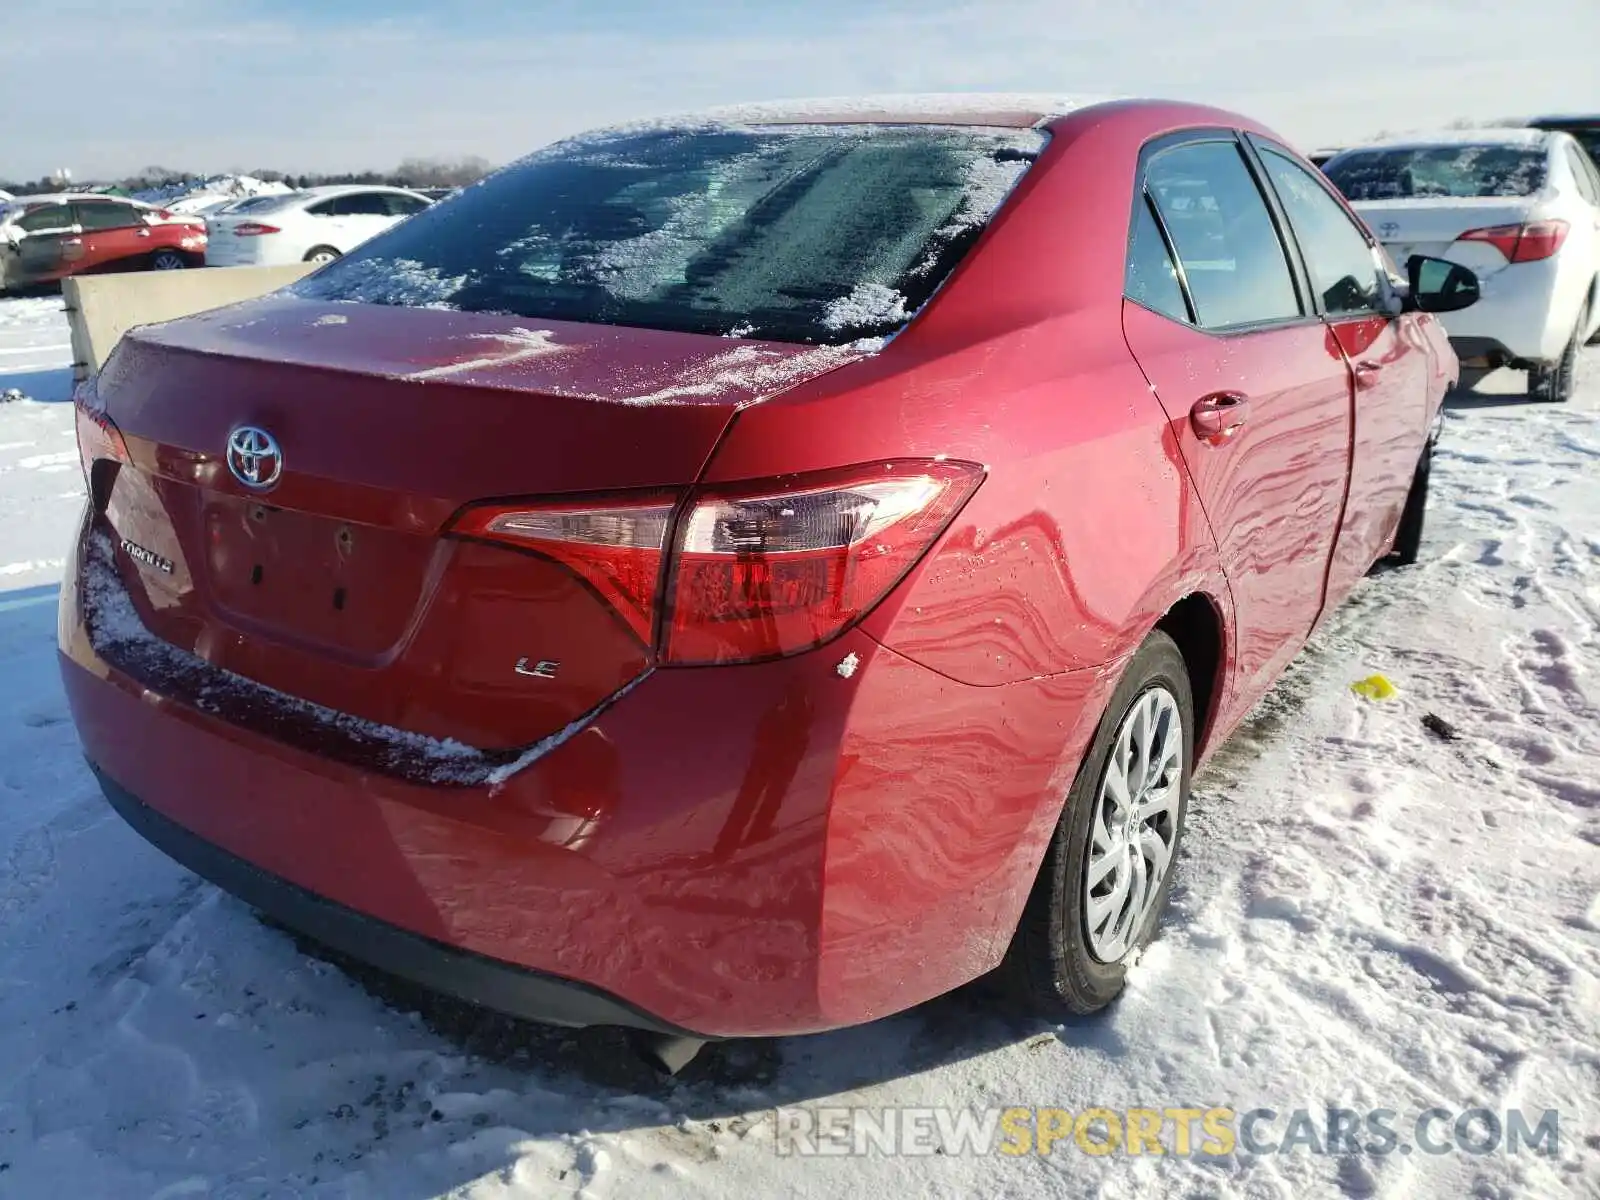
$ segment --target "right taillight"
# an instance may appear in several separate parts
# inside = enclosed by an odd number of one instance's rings
[[[749,662],[781,657],[814,648],[837,636],[873,609],[931,547],[984,477],[978,465],[948,460],[889,460],[865,466],[746,484],[698,489],[680,507],[670,495],[614,496],[586,502],[498,503],[467,508],[450,525],[451,534],[492,541],[544,555],[572,570],[620,614],[643,643],[658,643],[658,661],[670,665]]]
[[[233,235],[237,237],[251,237],[275,234],[281,232],[280,228],[263,223],[255,222],[245,222],[233,227]]]
[[[981,482],[983,469],[965,462],[901,460],[758,485],[698,491],[679,520],[670,564],[661,651],[663,662],[678,664],[732,663],[780,657],[816,647],[838,635],[872,609],[920,559]]]
[[[1562,220],[1553,219],[1524,224],[1502,225],[1471,230],[1460,235],[1457,241],[1478,241],[1493,245],[1502,252],[1509,263],[1537,261],[1552,257],[1561,247],[1569,231],[1569,223]]]

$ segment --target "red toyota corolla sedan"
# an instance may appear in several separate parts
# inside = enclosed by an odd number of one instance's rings
[[[61,601],[64,682],[88,755],[114,807],[154,845],[285,923],[389,970],[500,1010],[558,1024],[631,1025],[677,1051],[710,1037],[796,1033],[873,1020],[999,968],[1023,1003],[1057,1013],[1105,1006],[1155,929],[1172,882],[1192,770],[1228,734],[1328,612],[1379,559],[1416,557],[1439,405],[1458,368],[1433,312],[1467,305],[1477,289],[1470,271],[1416,258],[1402,280],[1322,176],[1266,130],[1230,113],[1153,101],[1071,106],[970,97],[939,104],[758,109],[587,135],[534,154],[270,298],[129,334],[77,405],[90,504]]]

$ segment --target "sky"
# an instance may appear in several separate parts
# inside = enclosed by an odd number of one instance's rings
[[[268,167],[295,172],[392,168],[401,158],[476,155],[504,163],[562,135],[609,122],[741,101],[866,93],[993,90],[1157,96],[1205,101],[1247,113],[1306,149],[1469,118],[1490,119],[1548,111],[1600,111],[1600,3],[1595,0],[1371,0],[1359,5],[1280,0],[503,0],[56,0],[8,5],[0,41],[0,178],[34,178],[65,166],[79,179],[125,174],[153,164],[204,172]]]

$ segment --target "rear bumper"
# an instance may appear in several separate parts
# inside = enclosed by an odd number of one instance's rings
[[[1478,356],[1490,350],[1498,360],[1494,365],[1542,363],[1558,360],[1570,337],[1578,315],[1576,306],[1568,313],[1557,312],[1557,281],[1555,261],[1515,264],[1484,278],[1482,298],[1473,306],[1440,317],[1461,359],[1476,357],[1467,350],[1476,349]]]
[[[222,267],[243,266],[287,265],[301,260],[292,247],[278,248],[268,244],[270,237],[238,238],[228,234],[220,234],[210,240],[205,252],[206,265]]]
[[[100,784],[111,806],[140,836],[181,865],[285,925],[353,958],[430,989],[524,1019],[561,1026],[619,1025],[679,1036],[700,1036],[661,1021],[597,989],[465,951],[407,931],[331,901],[261,869],[199,837],[146,804],[96,769]]]
[[[247,900],[356,957],[490,1006],[558,1024],[615,1023],[706,1037],[794,1034],[869,1021],[948,991],[993,967],[1006,949],[1073,774],[1121,664],[992,688],[964,686],[881,647],[859,629],[819,651],[761,665],[656,671],[576,734],[498,785],[423,785],[329,759],[307,746],[249,731],[138,683],[95,652],[82,617],[78,570],[63,585],[59,630],[64,687],[85,749],[120,811],[157,845]],[[853,654],[855,672],[837,670]]]

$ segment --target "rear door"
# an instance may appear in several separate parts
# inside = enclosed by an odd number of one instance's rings
[[[1434,320],[1418,313],[1392,314],[1388,285],[1375,244],[1319,175],[1300,165],[1291,152],[1262,139],[1251,139],[1300,250],[1311,285],[1311,297],[1352,367],[1355,385],[1350,486],[1328,582],[1328,607],[1338,604],[1389,546],[1432,420],[1439,368],[1421,322]]]
[[[334,210],[339,222],[342,241],[336,245],[343,252],[347,252],[397,223],[400,218],[391,212],[388,193],[375,191],[351,193],[336,198],[333,202]]]
[[[151,230],[143,220],[140,211],[129,205],[110,200],[75,202],[73,206],[77,224],[82,228],[83,258],[77,270],[88,271],[147,255],[151,248]]]
[[[348,251],[353,243],[348,217],[344,215],[344,196],[336,196],[307,206],[304,211],[307,217],[311,218],[304,241],[308,251],[319,246],[329,246],[343,253]]]
[[[22,235],[17,247],[17,283],[23,285],[54,280],[71,270],[82,256],[83,246],[70,206],[66,204],[48,204],[31,209],[14,222]]]
[[[1131,242],[1124,329],[1129,346],[1158,396],[1212,527],[1234,600],[1237,622],[1234,714],[1264,691],[1308,636],[1323,604],[1326,573],[1337,534],[1349,468],[1352,375],[1337,342],[1308,301],[1308,286],[1287,247],[1245,150],[1232,131],[1197,131],[1154,142],[1143,153]]]

